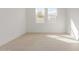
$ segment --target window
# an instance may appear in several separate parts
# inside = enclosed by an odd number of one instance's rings
[[[45,9],[43,8],[36,8],[36,23],[44,23],[45,21]]]
[[[45,20],[47,20],[48,23],[52,23],[57,21],[55,21],[56,19],[57,13],[57,9],[55,8],[36,8],[36,23],[45,23]],[[46,18],[47,18],[49,19],[45,19]],[[47,16],[46,17],[46,15],[47,15]]]
[[[53,23],[56,22],[57,10],[56,8],[48,8],[48,21],[49,23]]]

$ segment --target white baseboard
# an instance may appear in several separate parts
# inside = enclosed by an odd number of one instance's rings
[[[64,33],[66,32],[59,33],[47,32],[27,32],[27,34],[70,34],[68,33]]]

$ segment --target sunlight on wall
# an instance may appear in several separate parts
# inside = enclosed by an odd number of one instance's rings
[[[78,31],[72,19],[71,18],[70,24],[71,22],[71,35],[74,39],[78,40],[79,36],[78,38]]]
[[[71,32],[70,33],[71,35],[66,36],[68,35],[47,35],[45,36],[54,40],[58,40],[66,43],[79,43],[79,41],[76,41],[79,39],[78,34],[79,36],[78,31],[78,30],[73,20],[72,18],[70,21]]]
[[[46,35],[46,38],[47,36],[50,40],[50,38],[54,40],[58,40],[66,43],[79,43],[79,41],[78,41],[71,39],[64,37],[66,36],[56,35]]]

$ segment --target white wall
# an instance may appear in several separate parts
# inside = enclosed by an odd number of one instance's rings
[[[26,33],[26,28],[27,30],[26,25],[26,9],[20,9],[12,8],[14,9],[10,8],[6,8],[2,9],[1,7],[0,12],[0,46],[3,44],[7,43],[7,42],[12,40],[16,38],[25,33]]]
[[[28,17],[28,25],[27,29],[28,27],[28,32],[45,32],[49,33],[47,32],[56,33],[61,33],[66,32],[65,28],[66,24],[65,26],[66,16],[66,10],[64,8],[60,8],[58,9],[58,13],[57,18],[55,23],[50,24],[46,22],[47,23],[40,23],[42,24],[37,23],[39,24],[35,23],[35,9],[33,8],[29,8],[28,11],[27,15]]]
[[[73,37],[74,39],[78,40],[79,36],[79,8],[71,8],[69,9],[70,8],[67,9],[68,21],[67,19],[68,24],[67,28],[69,29],[67,29],[68,33],[70,33]]]

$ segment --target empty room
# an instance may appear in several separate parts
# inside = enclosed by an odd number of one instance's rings
[[[0,51],[79,51],[79,8],[0,8]]]

